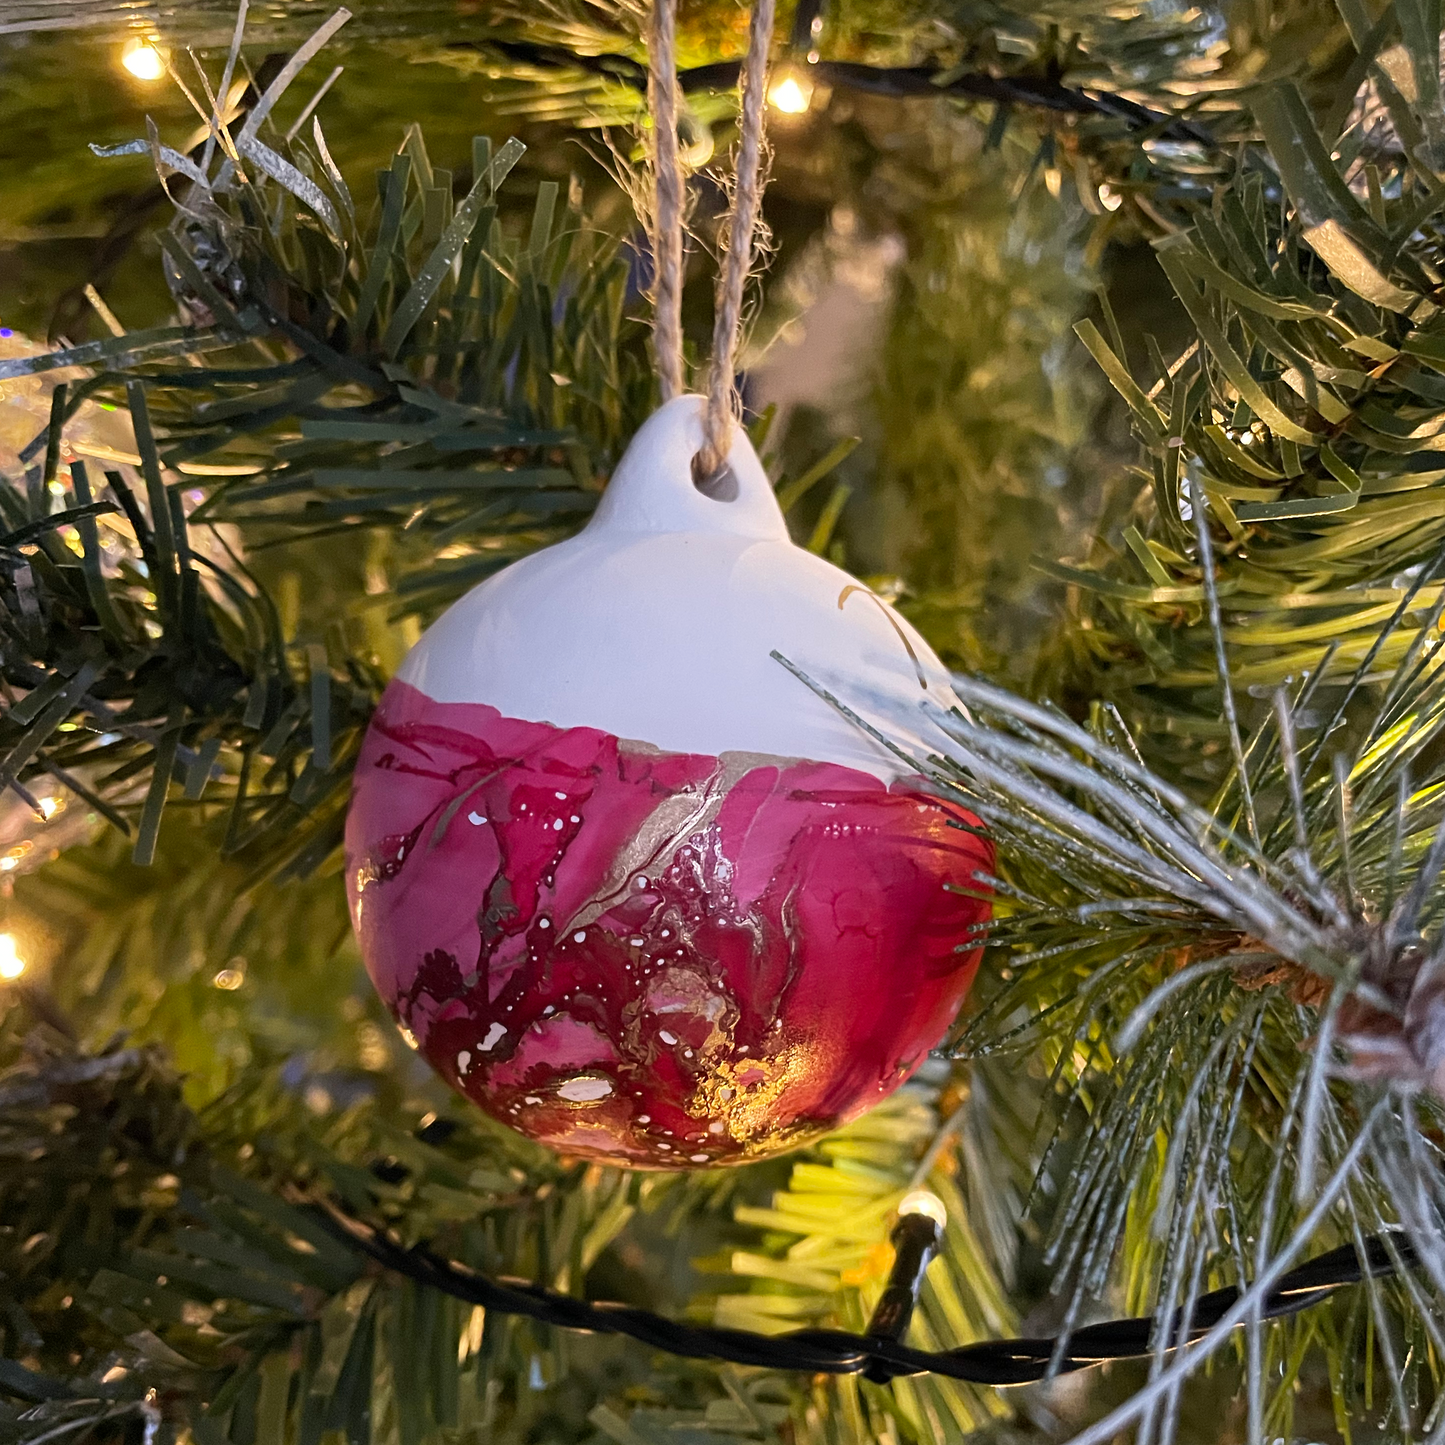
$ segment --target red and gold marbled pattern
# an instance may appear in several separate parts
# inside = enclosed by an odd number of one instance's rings
[[[729,753],[719,757],[670,753],[587,728],[565,729],[507,718],[483,704],[438,704],[399,680],[387,689],[361,754],[347,829],[347,888],[363,956],[377,988],[418,1048],[448,1083],[495,1117],[563,1152],[636,1167],[676,1168],[736,1162],[795,1146],[857,1115],[902,1084],[949,1026],[978,965],[968,929],[988,916],[988,905],[946,885],[975,889],[974,870],[991,870],[994,852],[970,813],[932,796],[837,765]]]

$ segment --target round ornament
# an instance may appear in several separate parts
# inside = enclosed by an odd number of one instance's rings
[[[582,533],[513,564],[460,599],[415,645],[383,696],[360,755],[346,837],[348,897],[369,974],[408,1038],[451,1086],[498,1119],[561,1151],[633,1167],[682,1168],[738,1162],[793,1147],[858,1115],[905,1081],[949,1027],[978,965],[968,929],[989,916],[974,873],[992,869],[993,850],[973,815],[932,793],[901,761],[779,663],[779,655],[897,737],[922,727],[921,700],[952,703],[946,670],[910,625],[839,569],[791,542],[767,477],[743,431],[736,429],[723,482],[706,494],[693,483],[690,463],[702,444],[703,398],[683,395],[666,404],[641,428]]]

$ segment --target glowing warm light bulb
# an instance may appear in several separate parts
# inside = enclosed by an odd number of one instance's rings
[[[14,935],[8,933],[0,933],[0,979],[11,980],[19,978],[25,970],[26,962],[18,953]]]
[[[144,40],[132,40],[125,45],[121,57],[121,63],[126,70],[137,79],[148,82],[159,80],[165,74],[166,64],[164,53],[154,43]]]
[[[59,810],[60,804],[54,797],[45,797],[38,800],[40,812],[47,821]]]
[[[807,111],[811,101],[811,87],[806,89],[794,75],[788,74],[781,78],[772,88],[769,95],[769,102],[781,113],[792,115],[801,114]]]
[[[898,1211],[900,1216],[923,1214],[929,1218],[941,1229],[946,1226],[947,1214],[943,1201],[930,1191],[919,1189],[909,1193],[899,1202]]]

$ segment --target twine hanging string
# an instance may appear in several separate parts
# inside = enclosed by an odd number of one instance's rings
[[[750,23],[748,50],[741,79],[741,115],[733,203],[726,230],[726,258],[717,289],[713,343],[703,447],[694,464],[694,476],[700,483],[710,480],[722,469],[730,446],[732,429],[741,420],[741,406],[735,382],[735,363],[740,337],[744,288],[754,260],[754,244],[763,188],[763,126],[768,58],[776,0],[755,0]]]
[[[694,479],[704,487],[722,471],[735,427],[741,420],[741,405],[734,378],[742,324],[744,288],[755,259],[755,245],[764,181],[764,120],[768,59],[776,6],[775,0],[756,0],[751,13],[747,54],[740,75],[740,130],[732,205],[724,228],[725,258],[716,289],[715,318],[703,446],[693,463]],[[649,90],[654,136],[654,253],[657,265],[655,343],[664,401],[682,391],[680,304],[682,275],[682,181],[676,137],[675,0],[654,0],[649,41]]]
[[[684,384],[681,312],[683,269],[683,207],[684,185],[677,138],[676,0],[654,0],[648,39],[649,70],[648,99],[652,125],[652,164],[654,187],[652,248],[654,260],[654,348],[663,402],[682,394]]]

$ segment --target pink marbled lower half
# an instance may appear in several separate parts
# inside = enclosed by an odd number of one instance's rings
[[[988,905],[944,886],[976,888],[972,874],[992,869],[994,852],[963,808],[833,763],[668,753],[595,730],[515,721],[482,704],[439,704],[399,681],[385,692],[361,753],[346,835],[348,894],[363,956],[377,988],[431,1065],[455,1088],[493,1116],[562,1151],[637,1167],[675,1168],[742,1161],[795,1146],[859,1114],[903,1083],[948,1028],[978,967],[968,928],[988,917]]]

